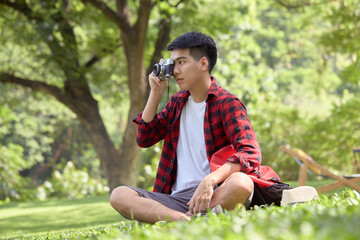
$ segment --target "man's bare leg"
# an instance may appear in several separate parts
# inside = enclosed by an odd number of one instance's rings
[[[244,204],[249,197],[253,190],[254,186],[253,182],[250,177],[245,174],[240,172],[236,172],[231,175],[215,190],[209,206],[211,208],[215,207],[219,203],[223,209],[232,210],[239,204]]]
[[[240,172],[236,172],[229,176],[214,192],[209,205],[210,210],[219,204],[223,209],[229,210],[233,210],[236,206],[240,204],[244,204],[251,194],[253,190],[254,186],[253,182],[250,177],[245,174]],[[192,216],[189,210],[186,214],[188,216]]]
[[[134,220],[150,223],[154,223],[161,220],[178,221],[186,221],[190,219],[183,213],[173,210],[154,200],[141,197],[137,192],[132,189],[127,187],[121,186],[114,189],[111,195],[110,199],[110,203],[114,209],[118,211],[122,215],[129,219]]]

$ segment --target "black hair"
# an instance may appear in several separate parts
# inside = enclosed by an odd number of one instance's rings
[[[215,65],[217,60],[217,50],[216,45],[213,39],[209,36],[200,32],[193,31],[184,34],[178,37],[169,44],[167,48],[168,51],[171,51],[175,49],[189,49],[189,53],[195,60],[199,60],[201,58],[205,56],[208,60],[209,64],[209,72],[210,74]]]

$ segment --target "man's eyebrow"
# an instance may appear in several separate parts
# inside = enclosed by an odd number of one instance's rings
[[[182,59],[188,59],[184,56],[183,56],[176,58],[175,61]]]

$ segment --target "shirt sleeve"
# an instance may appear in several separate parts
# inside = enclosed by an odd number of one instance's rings
[[[170,102],[169,102],[167,106],[159,113],[155,115],[153,120],[150,122],[145,122],[142,117],[142,112],[138,114],[136,118],[133,119],[133,122],[138,125],[136,139],[136,141],[139,147],[147,148],[148,147],[152,146],[158,142],[164,139],[166,133],[167,119]]]
[[[222,107],[221,116],[223,121],[225,132],[233,145],[236,151],[227,161],[231,163],[239,163],[241,166],[241,172],[248,173],[250,172],[260,165],[261,161],[261,152],[255,133],[251,124],[247,116],[246,108],[240,100],[235,97],[227,97]]]

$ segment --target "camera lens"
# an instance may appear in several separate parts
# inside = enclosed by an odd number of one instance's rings
[[[153,72],[155,76],[159,76],[161,71],[161,67],[159,63],[156,63],[154,66]]]

